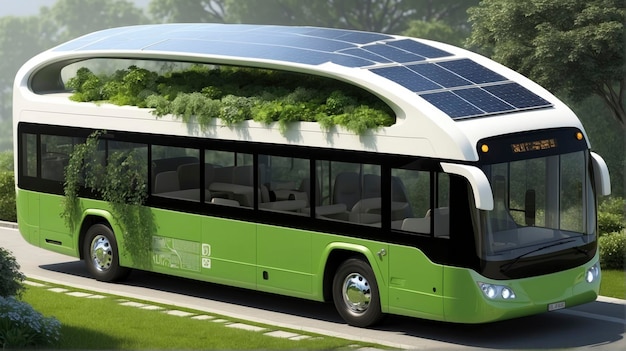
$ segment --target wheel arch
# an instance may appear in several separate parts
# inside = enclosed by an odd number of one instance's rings
[[[78,245],[79,251],[79,257],[81,260],[84,259],[84,254],[82,248],[84,244],[85,235],[91,226],[98,224],[102,224],[108,226],[115,234],[115,230],[112,225],[113,220],[112,216],[108,211],[98,210],[89,210],[84,213],[79,232]]]
[[[324,265],[323,269],[322,286],[323,301],[328,302],[333,302],[332,289],[334,276],[341,263],[352,258],[360,259],[369,264],[373,271],[377,281],[379,289],[379,293],[383,310],[386,310],[386,294],[382,287],[385,286],[382,272],[380,270],[375,254],[365,246],[345,243],[332,243],[327,248],[327,253],[326,258],[322,261]]]

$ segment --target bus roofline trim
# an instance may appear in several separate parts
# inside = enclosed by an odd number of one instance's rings
[[[459,175],[467,179],[472,187],[476,207],[481,210],[485,210],[489,211],[494,209],[494,205],[493,195],[491,186],[484,172],[478,168],[474,166],[449,163],[442,163],[441,164],[442,169],[447,173]]]
[[[611,185],[609,172],[607,164],[601,156],[593,152],[590,152],[593,168],[595,183],[596,190],[598,194],[603,196],[607,196],[611,194]]]

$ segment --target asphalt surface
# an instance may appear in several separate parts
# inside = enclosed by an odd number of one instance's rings
[[[514,320],[481,325],[462,325],[429,321],[397,316],[388,316],[382,325],[368,329],[356,328],[346,325],[337,314],[333,305],[167,276],[134,270],[126,282],[114,284],[98,282],[90,278],[83,263],[73,258],[42,250],[25,242],[11,223],[0,223],[0,246],[13,252],[24,274],[31,278],[93,291],[140,299],[212,313],[270,325],[360,341],[376,343],[399,349],[455,350],[462,349],[571,349],[626,350],[626,300],[601,297],[596,302],[572,308]]]

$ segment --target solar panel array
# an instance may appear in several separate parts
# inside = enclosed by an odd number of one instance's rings
[[[520,85],[469,59],[457,57],[445,51],[409,38],[400,39],[385,34],[326,28],[250,25],[198,24],[167,24],[116,28],[87,35],[57,47],[55,51],[113,50],[146,50],[156,52],[177,52],[278,61],[308,65],[319,65],[330,62],[342,66],[367,70],[409,89],[454,119],[463,119],[552,106],[549,102]]]

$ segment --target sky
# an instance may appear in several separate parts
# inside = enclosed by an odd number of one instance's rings
[[[0,0],[0,17],[9,16],[22,16],[37,15],[39,12],[39,8],[43,6],[51,7],[57,0]],[[134,3],[138,6],[144,7],[148,4],[150,0],[128,0]]]

